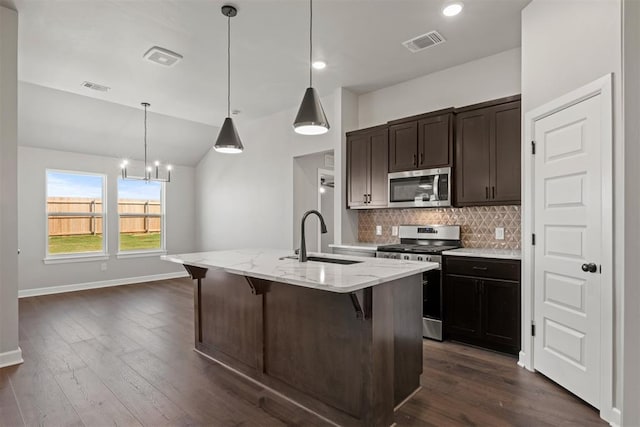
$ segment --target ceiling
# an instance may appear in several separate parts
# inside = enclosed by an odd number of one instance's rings
[[[141,160],[144,156],[143,134],[144,130],[144,110],[139,104],[134,108],[27,83],[21,81],[18,88],[18,129],[20,145],[110,157]],[[148,115],[148,130],[149,160],[153,162],[157,160],[175,165],[195,166],[212,146],[218,131],[216,127],[156,113],[152,105]],[[113,162],[114,167],[118,167],[118,162]]]
[[[137,108],[142,100],[150,102],[154,112],[218,127],[226,113],[226,19],[219,11],[224,2],[215,0],[125,0],[13,0],[20,14],[19,37],[19,79],[24,82]],[[315,0],[314,5],[314,58],[327,60],[328,68],[314,72],[314,84],[323,96],[340,86],[363,93],[516,47],[520,45],[520,10],[531,0],[465,0],[465,10],[458,17],[446,18],[440,13],[442,0]],[[250,119],[293,107],[298,104],[308,83],[308,2],[299,0],[240,0],[235,3],[240,12],[232,21],[232,109],[240,109],[242,119]],[[436,29],[447,39],[447,43],[413,54],[405,49],[400,42]],[[142,55],[155,44],[182,54],[184,59],[171,69],[144,61]],[[81,86],[84,80],[112,87],[108,93],[96,92]],[[53,127],[56,116],[46,118]]]

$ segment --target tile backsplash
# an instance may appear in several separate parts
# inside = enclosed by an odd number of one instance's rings
[[[408,209],[390,209],[360,210],[359,215],[358,237],[360,242],[382,243],[386,244],[399,242],[399,238],[392,235],[392,226],[405,225],[460,225],[463,244],[464,247],[481,248],[521,249],[521,206],[489,206],[481,207],[423,209],[416,208]],[[504,240],[495,240],[495,227],[504,227]],[[378,236],[374,233],[377,225],[382,226],[382,235]]]

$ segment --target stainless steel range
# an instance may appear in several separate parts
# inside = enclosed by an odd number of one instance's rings
[[[460,232],[460,226],[426,225],[422,226],[399,226],[400,244],[387,245],[378,247],[376,256],[382,258],[435,262],[439,264],[438,269],[428,271],[423,274],[423,337],[442,341],[442,293],[441,260],[443,251],[461,247]]]

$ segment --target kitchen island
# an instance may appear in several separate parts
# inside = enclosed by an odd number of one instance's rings
[[[164,260],[182,264],[195,281],[195,347],[197,351],[328,421],[341,425],[389,426],[393,423],[394,409],[417,390],[422,369],[422,272],[438,267],[434,263],[310,254],[310,261],[301,263],[291,257],[290,251],[265,249],[244,249],[163,256]],[[331,258],[311,261],[314,256]]]

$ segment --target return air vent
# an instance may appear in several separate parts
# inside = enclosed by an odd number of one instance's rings
[[[424,34],[402,43],[409,50],[414,53],[425,49],[445,42],[446,41],[444,37],[436,31],[431,31],[431,32]]]
[[[158,46],[154,46],[147,51],[142,57],[147,60],[156,64],[167,67],[171,67],[173,66],[183,59],[183,56],[177,53],[164,48]]]
[[[110,90],[111,88],[106,86],[86,81],[85,80],[82,84],[83,87],[102,92],[106,92]]]

